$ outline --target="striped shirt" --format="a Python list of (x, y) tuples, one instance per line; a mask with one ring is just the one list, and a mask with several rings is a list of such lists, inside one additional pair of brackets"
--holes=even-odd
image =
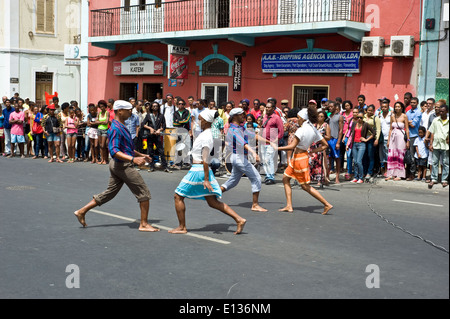
[(247, 129), (243, 126), (238, 126), (230, 122), (230, 126), (226, 138), (229, 145), (232, 145), (233, 149), (233, 154), (248, 156), (248, 151), (244, 148), (249, 142), (249, 137), (254, 139), (255, 134)]
[(109, 145), (109, 150), (111, 155), (116, 162), (123, 162), (113, 157), (116, 153), (121, 152), (133, 157), (135, 153), (133, 141), (131, 134), (125, 125), (114, 119), (111, 124), (111, 126), (108, 131)]

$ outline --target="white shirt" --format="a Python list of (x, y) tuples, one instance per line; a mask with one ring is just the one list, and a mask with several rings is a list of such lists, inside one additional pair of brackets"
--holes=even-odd
[(309, 122), (305, 121), (301, 127), (296, 131), (295, 136), (300, 140), (297, 146), (297, 148), (301, 149), (302, 150), (308, 150), (313, 143), (316, 143), (322, 140), (323, 138), (319, 131)]
[(166, 128), (174, 128), (173, 122), (174, 112), (176, 111), (176, 107), (173, 105), (169, 106), (167, 103), (163, 105), (161, 109), (161, 113), (164, 115), (166, 124)]
[(379, 115), (381, 125), (381, 129), (385, 141), (388, 141), (390, 129), (391, 119), (392, 112), (391, 114), (390, 110), (386, 118), (384, 117), (382, 111)]
[(430, 112), (428, 112), (426, 111), (422, 113), (422, 117), (421, 119), (420, 126), (422, 126), (426, 128), (426, 129), (430, 128), (428, 126), (429, 122), (429, 118), (431, 114), (435, 114), (435, 111), (433, 110)]
[(190, 153), (192, 155), (193, 161), (202, 162), (203, 160), (202, 155), (202, 151), (204, 147), (208, 148), (210, 152), (213, 150), (214, 145), (211, 127), (202, 132), (195, 140), (192, 149)]

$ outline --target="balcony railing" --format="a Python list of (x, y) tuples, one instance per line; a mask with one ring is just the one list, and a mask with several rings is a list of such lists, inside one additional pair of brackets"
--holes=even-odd
[(257, 26), (281, 25), (344, 20), (349, 21), (364, 22), (365, 0), (205, 0), (190, 0), (163, 2), (156, 0), (156, 4), (151, 4), (103, 9), (91, 10), (91, 37), (126, 35), (165, 32), (199, 30)]

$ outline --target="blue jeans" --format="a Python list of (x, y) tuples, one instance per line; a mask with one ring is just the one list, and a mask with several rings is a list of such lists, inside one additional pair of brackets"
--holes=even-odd
[(375, 161), (375, 154), (374, 139), (372, 139), (366, 143), (366, 155), (365, 155), (363, 163), (364, 167), (364, 172), (372, 176), (373, 174), (374, 167)]
[(442, 160), (442, 176), (441, 181), (443, 182), (447, 180), (448, 179), (449, 171), (449, 158), (448, 151), (439, 149), (434, 149), (432, 155), (432, 160), (433, 160), (431, 177), (432, 181), (436, 182), (438, 181), (439, 165)]
[(366, 149), (366, 143), (354, 143), (353, 146), (352, 150), (354, 162), (354, 173), (355, 179), (363, 179), (364, 177), (363, 163), (363, 159)]
[[(352, 149), (348, 149), (350, 150), (346, 151), (347, 161), (347, 172), (349, 175), (353, 175), (353, 154)], [(347, 141), (348, 143), (348, 138), (346, 137), (344, 141), (342, 150), (344, 150), (346, 149)], [(342, 153), (344, 153), (343, 151)]]
[(35, 134), (33, 135), (34, 143), (34, 150), (35, 156), (39, 156), (39, 150), (41, 150), (41, 152), (42, 156), (46, 156), (44, 150), (43, 137), (43, 133), (39, 133), (41, 134)]

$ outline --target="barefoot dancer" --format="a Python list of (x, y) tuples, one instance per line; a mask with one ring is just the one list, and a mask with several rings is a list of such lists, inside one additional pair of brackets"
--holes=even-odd
[(296, 179), (304, 190), (317, 199), (324, 205), (323, 216), (334, 207), (325, 200), (317, 190), (310, 186), (310, 172), (308, 150), (312, 144), (320, 141), (321, 146), (311, 151), (310, 153), (318, 153), (324, 151), (328, 146), (327, 142), (315, 128), (313, 124), (317, 123), (318, 117), (317, 109), (311, 108), (305, 108), (299, 112), (298, 117), (300, 127), (295, 134), (295, 138), (288, 146), (278, 148), (278, 150), (295, 150), (294, 155), (289, 165), (284, 174), (283, 182), (285, 190), (287, 202), (287, 206), (278, 211), (285, 212), (293, 212), (292, 197), (292, 189), (290, 183), (292, 177)]
[(181, 182), (175, 192), (175, 206), (180, 226), (168, 232), (174, 234), (183, 234), (187, 233), (185, 218), (185, 210), (186, 210), (184, 198), (195, 199), (202, 199), (206, 200), (209, 206), (233, 218), (237, 224), (237, 230), (234, 234), (240, 234), (244, 227), (246, 220), (242, 218), (226, 204), (219, 201), (217, 198), (222, 196), (222, 192), (209, 166), (209, 157), (214, 144), (211, 129), (212, 122), (218, 115), (217, 111), (213, 110), (205, 110), (199, 116), (202, 132), (196, 139), (191, 152), (193, 159), (193, 164), (191, 169)]
[(125, 182), (137, 199), (140, 205), (141, 217), (139, 231), (148, 232), (156, 232), (160, 230), (153, 227), (148, 223), (149, 201), (151, 197), (149, 190), (147, 186), (139, 173), (133, 168), (131, 164), (135, 164), (139, 166), (145, 165), (145, 162), (152, 162), (149, 156), (134, 151), (132, 138), (124, 123), (132, 114), (132, 105), (125, 101), (115, 101), (114, 106), (115, 118), (112, 122), (111, 127), (108, 132), (109, 144), (110, 153), (113, 159), (109, 165), (111, 174), (107, 190), (101, 194), (93, 196), (93, 200), (84, 207), (74, 213), (83, 227), (86, 227), (85, 216), (88, 211), (98, 206), (105, 204), (114, 198), (120, 190)]
[(260, 174), (252, 164), (248, 160), (248, 152), (256, 159), (256, 163), (260, 161), (259, 156), (250, 146), (248, 143), (248, 139), (254, 136), (265, 143), (270, 143), (272, 147), (277, 148), (277, 146), (258, 135), (255, 135), (246, 129), (242, 124), (246, 122), (246, 114), (242, 108), (235, 108), (230, 113), (229, 121), (230, 125), (226, 139), (227, 146), (232, 154), (231, 158), (232, 166), (232, 171), (231, 176), (228, 181), (223, 184), (221, 188), (222, 192), (228, 191), (238, 185), (243, 175), (245, 174), (251, 182), (253, 197), (252, 211), (265, 212), (268, 211), (259, 205), (259, 196), (262, 184)]

